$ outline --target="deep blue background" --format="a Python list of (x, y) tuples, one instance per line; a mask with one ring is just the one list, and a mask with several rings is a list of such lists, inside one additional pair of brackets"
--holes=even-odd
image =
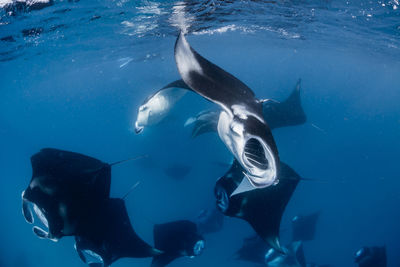
[[(110, 162), (145, 154), (150, 158), (113, 167), (112, 197), (122, 197), (132, 185), (141, 180), (140, 184), (129, 196), (126, 202), (133, 226), (142, 238), (152, 244), (152, 224), (179, 219), (194, 219), (201, 209), (214, 207), (213, 188), (216, 179), (226, 171), (216, 163), (230, 163), (231, 156), (216, 134), (208, 134), (192, 140), (189, 129), (183, 127), (185, 120), (199, 111), (214, 106), (191, 92), (181, 100), (166, 120), (157, 126), (146, 128), (140, 136), (131, 131), (137, 108), (146, 97), (160, 87), (179, 78), (173, 57), (174, 33), (159, 37), (140, 37), (121, 34), (121, 24), (114, 25), (110, 19), (89, 27), (73, 25), (62, 34), (69, 34), (66, 39), (36, 40), (37, 44), (22, 48), (23, 55), (11, 60), (0, 62), (0, 168), (1, 172), (0, 199), (0, 266), (84, 266), (74, 250), (72, 238), (64, 238), (57, 243), (36, 238), (22, 217), (20, 194), (29, 183), (31, 176), (30, 156), (43, 147), (53, 147), (82, 153)], [(336, 30), (337, 43), (286, 39), (279, 35), (236, 30), (219, 33), (188, 34), (188, 41), (201, 54), (245, 82), (261, 98), (283, 99), (290, 93), (298, 78), (302, 78), (302, 102), (309, 121), (305, 125), (275, 130), (274, 134), (279, 149), (281, 160), (289, 164), (302, 176), (319, 180), (301, 182), (287, 208), (281, 226), (283, 243), (287, 243), (290, 236), (290, 218), (299, 213), (305, 214), (322, 210), (316, 240), (304, 244), (307, 261), (343, 267), (354, 266), (352, 255), (360, 247), (366, 245), (387, 245), (388, 267), (400, 266), (399, 245), (400, 229), (399, 194), (400, 110), (400, 76), (399, 49), (387, 46), (377, 48), (368, 42), (368, 32), (360, 37), (365, 45), (343, 45), (341, 38), (344, 34), (339, 26)], [(242, 221), (226, 218), (224, 230), (206, 236), (206, 249), (200, 257), (192, 260), (181, 258), (170, 266), (251, 266), (231, 259), (234, 251), (241, 246), (243, 238), (252, 234), (251, 228)], [(175, 162), (192, 166), (191, 174), (184, 180), (169, 179), (162, 170)], [(116, 262), (114, 266), (149, 266), (151, 259), (126, 259)], [(394, 44), (398, 44), (398, 35), (393, 35)], [(86, 40), (80, 43), (80, 37), (84, 32)], [(36, 42), (26, 38), (20, 42)], [(79, 10), (79, 4), (74, 3), (75, 10)], [(52, 45), (46, 47), (46, 40)]]

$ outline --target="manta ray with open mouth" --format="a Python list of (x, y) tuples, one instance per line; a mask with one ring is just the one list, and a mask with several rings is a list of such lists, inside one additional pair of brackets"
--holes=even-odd
[(218, 134), (227, 147), (245, 170), (244, 174), (246, 175), (249, 189), (262, 188), (278, 183), (279, 157), (277, 147), (268, 124), (263, 118), (262, 103), (269, 100), (260, 100), (256, 98), (254, 92), (242, 82), (235, 77), (204, 58), (191, 47), (185, 38), (183, 34), (180, 34), (175, 45), (175, 58), (177, 67), (183, 81), (195, 92), (207, 99), (219, 105), (222, 109), (219, 115), (218, 124)]

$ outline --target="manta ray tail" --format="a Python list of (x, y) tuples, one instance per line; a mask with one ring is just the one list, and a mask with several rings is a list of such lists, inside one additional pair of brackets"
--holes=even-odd
[(124, 201), (128, 195), (139, 185), (141, 181), (139, 181), (135, 183), (128, 191), (122, 198)]
[(110, 164), (108, 165), (112, 166), (116, 165), (130, 161), (133, 161), (138, 160), (143, 158), (147, 158), (149, 156), (147, 155), (142, 155), (132, 158), (127, 159), (118, 161)]

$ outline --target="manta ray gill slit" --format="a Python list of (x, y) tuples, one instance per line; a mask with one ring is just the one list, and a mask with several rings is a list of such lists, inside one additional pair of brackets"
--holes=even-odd
[(255, 138), (249, 138), (245, 144), (244, 149), (244, 156), (245, 162), (249, 163), (254, 166), (263, 170), (264, 170), (268, 169), (269, 165), (268, 158), (267, 160), (266, 155), (263, 147), (260, 141)]

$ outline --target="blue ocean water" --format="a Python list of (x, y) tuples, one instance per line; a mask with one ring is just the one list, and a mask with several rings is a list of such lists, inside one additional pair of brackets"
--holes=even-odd
[[(0, 266), (84, 266), (73, 247), (73, 238), (65, 237), (57, 243), (37, 238), (21, 214), (21, 193), (29, 183), (32, 174), (30, 156), (47, 146), (86, 154), (110, 162), (147, 154), (149, 158), (113, 167), (112, 197), (121, 197), (139, 180), (139, 186), (125, 199), (130, 218), (137, 233), (147, 242), (152, 244), (153, 224), (180, 219), (194, 219), (202, 209), (212, 209), (215, 204), (213, 190), (216, 179), (225, 173), (232, 156), (216, 134), (206, 134), (192, 140), (189, 128), (182, 127), (187, 118), (214, 105), (194, 94), (186, 94), (160, 124), (146, 128), (139, 136), (132, 131), (137, 109), (146, 97), (168, 83), (180, 78), (174, 60), (173, 47), (180, 29), (187, 30), (187, 40), (199, 53), (245, 82), (260, 98), (285, 99), (298, 81), (302, 79), (302, 101), (308, 120), (304, 125), (273, 130), (281, 158), (303, 176), (316, 180), (300, 182), (284, 214), (281, 226), (282, 244), (290, 242), (291, 219), (294, 215), (322, 211), (315, 240), (303, 243), (307, 261), (343, 267), (354, 266), (353, 253), (362, 246), (386, 245), (389, 267), (400, 266), (399, 245), (400, 229), (398, 165), (400, 146), (400, 8), (398, 0), (382, 1), (141, 1), (56, 1), (50, 6), (39, 10), (23, 11), (0, 11), (0, 168), (1, 172), (0, 203)], [(234, 260), (232, 255), (254, 231), (243, 221), (226, 217), (222, 232), (206, 235), (206, 248), (201, 256), (194, 259), (180, 258), (170, 266), (254, 266), (249, 263)], [(183, 179), (170, 179), (163, 170), (174, 163), (192, 166), (189, 175)], [(149, 266), (151, 259), (121, 259), (112, 266)]]

